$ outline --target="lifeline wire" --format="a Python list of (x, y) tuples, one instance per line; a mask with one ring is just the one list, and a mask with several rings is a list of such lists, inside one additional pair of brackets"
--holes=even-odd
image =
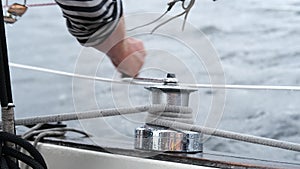
[[(67, 121), (83, 119), (89, 119), (105, 117), (110, 117), (120, 115), (126, 115), (139, 113), (144, 112), (178, 112), (182, 113), (187, 111), (188, 112), (190, 108), (177, 106), (158, 105), (153, 106), (142, 106), (130, 108), (109, 109), (103, 110), (75, 113), (65, 114), (51, 115), (40, 117), (29, 118), (19, 119), (16, 120), (16, 125), (30, 125), (42, 123), (55, 122)], [(273, 147), (279, 148), (292, 151), (300, 152), (300, 144), (283, 141), (272, 139), (255, 136), (244, 134), (227, 131), (195, 125), (165, 120), (156, 119), (146, 123), (149, 123), (155, 125), (169, 127), (173, 129), (187, 130), (191, 131), (198, 132), (208, 135), (240, 141), (257, 144)]]
[[(31, 66), (21, 64), (11, 63), (10, 61), (9, 65), (12, 67), (30, 70), (48, 73), (64, 76), (75, 78), (79, 78), (88, 80), (92, 80), (110, 83), (114, 83), (128, 85), (142, 85), (140, 86), (156, 85), (163, 84), (163, 79), (159, 79), (137, 78), (127, 78), (124, 80), (116, 80), (107, 78), (92, 76), (77, 74), (60, 71), (49, 69)], [(250, 90), (279, 90), (296, 91), (300, 91), (300, 86), (284, 86), (262, 85), (238, 85), (216, 84), (196, 84), (178, 83), (178, 85), (184, 87), (196, 88), (221, 89), (229, 89)]]

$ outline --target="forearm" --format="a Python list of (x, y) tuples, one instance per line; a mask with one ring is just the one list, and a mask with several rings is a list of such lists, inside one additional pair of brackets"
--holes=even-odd
[(93, 1), (81, 0), (72, 1), (64, 0), (56, 0), (59, 5), (62, 9), (64, 16), (66, 19), (69, 32), (84, 46), (93, 47), (106, 54), (107, 54), (116, 68), (121, 72), (130, 76), (136, 76), (143, 65), (145, 56), (146, 56), (143, 44), (141, 41), (133, 38), (126, 38), (124, 18), (122, 16), (122, 4), (121, 0), (91, 0)]
[(124, 52), (124, 51), (126, 48), (126, 43), (124, 43), (124, 39), (126, 38), (125, 27), (124, 17), (121, 17), (117, 27), (116, 28), (108, 38), (100, 44), (93, 47), (95, 48), (102, 52), (106, 53), (111, 59), (115, 66), (117, 66), (115, 63), (121, 62), (123, 60), (122, 58), (118, 58), (116, 57), (120, 52)]
[(94, 47), (99, 50), (107, 54), (107, 55), (111, 60), (115, 67), (121, 72), (130, 76), (137, 76), (139, 71), (144, 63), (144, 61), (146, 54), (143, 43), (142, 41), (130, 37), (126, 37), (125, 28), (125, 22), (123, 17), (122, 17), (117, 27), (110, 37), (105, 40), (102, 44), (95, 46)]
[(68, 29), (71, 34), (84, 46), (90, 47), (98, 45), (102, 43), (110, 36), (117, 26), (122, 15), (122, 4), (121, 0), (94, 0), (90, 1), (82, 0), (71, 1), (67, 0), (55, 0), (61, 8), (63, 13), (63, 15), (66, 19)]

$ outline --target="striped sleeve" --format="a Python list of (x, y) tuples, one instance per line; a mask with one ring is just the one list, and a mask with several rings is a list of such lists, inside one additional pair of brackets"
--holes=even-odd
[(122, 15), (122, 0), (55, 0), (62, 10), (63, 15), (66, 19), (67, 26), (69, 31), (79, 42), (81, 44), (88, 47), (97, 45), (102, 43), (105, 39), (109, 37), (119, 23), (119, 20)]

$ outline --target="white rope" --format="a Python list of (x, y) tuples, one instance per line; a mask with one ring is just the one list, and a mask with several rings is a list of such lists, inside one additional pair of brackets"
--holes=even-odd
[[(75, 78), (79, 78), (88, 80), (92, 80), (110, 83), (138, 85), (145, 86), (162, 84), (164, 80), (160, 79), (156, 79), (138, 78), (127, 78), (124, 80), (117, 80), (106, 78), (101, 77), (84, 75), (72, 73), (43, 68), (39, 67), (31, 66), (20, 64), (13, 63), (9, 63), (10, 67), (11, 67), (24, 69), (36, 71), (48, 73), (64, 76)], [(243, 85), (211, 84), (197, 84), (179, 83), (179, 86), (186, 87), (195, 88), (199, 88), (220, 89), (229, 89), (250, 90), (273, 90), (300, 91), (300, 86), (284, 86), (262, 85)]]
[[(77, 113), (65, 114), (52, 115), (40, 117), (29, 118), (19, 119), (15, 121), (16, 125), (32, 125), (41, 123), (56, 122), (76, 120), (83, 119), (89, 119), (107, 117), (115, 116), (120, 115), (132, 114), (149, 111), (150, 112), (178, 112), (182, 113), (190, 110), (186, 107), (171, 106), (161, 105), (156, 105), (154, 106), (142, 106), (130, 108), (110, 109), (94, 111)], [(282, 141), (266, 138), (254, 136), (238, 133), (216, 129), (210, 128), (194, 125), (177, 122), (167, 120), (155, 119), (148, 123), (155, 125), (169, 127), (173, 129), (177, 129), (193, 131), (201, 133), (218, 137), (241, 141), (251, 143), (274, 147), (294, 151), (300, 152), (300, 144)]]
[(113, 80), (111, 79), (98, 77), (94, 77), (90, 76), (77, 74), (71, 73), (49, 69), (38, 67), (26, 65), (13, 63), (10, 62), (9, 65), (10, 66), (12, 67), (25, 69), (30, 70), (41, 72), (49, 73), (59, 75), (70, 77), (83, 78), (81, 79), (93, 80), (105, 82), (112, 83), (124, 83), (121, 81)]
[[(173, 106), (161, 105), (156, 105), (154, 106), (142, 106), (130, 108), (107, 109), (85, 112), (67, 113), (54, 115), (42, 116), (28, 118), (16, 119), (15, 121), (15, 125), (24, 125), (24, 126), (37, 124), (42, 123), (58, 122), (65, 121), (79, 120), (97, 118), (116, 116), (121, 115), (125, 115), (134, 114), (142, 112), (184, 112), (190, 109), (186, 107)], [(2, 122), (0, 122), (1, 126)]]
[(149, 110), (148, 113), (147, 118), (146, 116), (145, 122), (150, 124), (151, 122), (156, 120), (157, 119), (165, 120), (170, 121), (174, 121), (183, 123), (188, 124), (194, 124), (193, 111), (191, 108), (187, 107), (183, 107), (182, 106), (181, 111), (177, 112), (171, 111), (153, 111)]
[(233, 132), (227, 131), (211, 128), (204, 127), (196, 125), (187, 124), (178, 122), (163, 120), (158, 119), (156, 120), (151, 122), (151, 124), (168, 127), (172, 128), (177, 129), (192, 131), (202, 133), (208, 135), (224, 138), (240, 141), (256, 144), (279, 148), (292, 151), (300, 152), (300, 144), (283, 141), (272, 139), (261, 137), (244, 134)]
[(131, 82), (119, 80), (117, 80), (106, 78), (101, 77), (84, 75), (80, 74), (70, 73), (56, 70), (44, 68), (32, 66), (20, 64), (12, 63), (10, 61), (9, 66), (11, 67), (18, 68), (35, 71), (41, 72), (54, 74), (68, 77), (85, 79), (88, 80), (92, 80), (104, 82), (109, 83), (126, 84), (143, 85), (149, 85), (154, 84), (151, 82), (142, 82), (144, 83), (138, 82)]
[(179, 85), (184, 87), (199, 88), (204, 88), (221, 89), (232, 89), (249, 90), (279, 90), (296, 91), (300, 91), (300, 86), (282, 86), (264, 85), (234, 85), (210, 84), (193, 84), (179, 83)]

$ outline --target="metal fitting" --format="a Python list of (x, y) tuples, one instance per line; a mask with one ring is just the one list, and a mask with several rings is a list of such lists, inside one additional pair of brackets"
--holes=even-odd
[(136, 129), (135, 132), (135, 148), (138, 149), (146, 150), (150, 151), (173, 152), (181, 152), (190, 153), (201, 152), (203, 151), (203, 147), (201, 139), (202, 139), (202, 134), (194, 132), (188, 131), (183, 131), (173, 130), (161, 127), (155, 126), (146, 125), (144, 126)]
[(168, 77), (164, 79), (164, 85), (177, 85), (178, 81), (178, 79), (177, 79), (175, 74), (171, 73), (168, 73), (167, 76)]
[[(135, 130), (135, 148), (138, 149), (153, 151), (174, 152), (184, 152), (188, 153), (195, 152), (202, 152), (203, 148), (202, 141), (202, 134), (197, 132), (174, 130), (163, 127), (145, 124), (144, 126), (140, 127)], [(152, 92), (152, 104), (158, 104), (189, 107), (189, 94), (197, 90), (189, 88), (184, 88), (178, 85), (178, 81), (176, 78), (175, 74), (168, 74), (166, 79), (164, 81), (164, 85), (160, 85), (148, 87), (145, 88)], [(193, 119), (190, 120), (193, 121)]]

